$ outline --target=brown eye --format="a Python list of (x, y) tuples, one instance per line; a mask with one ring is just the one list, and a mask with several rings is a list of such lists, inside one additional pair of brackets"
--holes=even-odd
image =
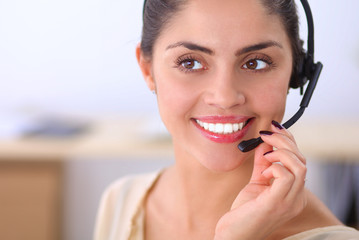
[(203, 68), (202, 64), (198, 61), (193, 59), (189, 59), (182, 61), (181, 64), (183, 68), (190, 70), (198, 70)]
[(246, 68), (253, 70), (257, 68), (258, 65), (257, 60), (252, 60), (248, 61), (245, 65), (246, 65)]
[(195, 66), (195, 64), (194, 60), (187, 60), (183, 62), (182, 61), (182, 65), (184, 68), (191, 69)]
[(250, 60), (245, 63), (242, 67), (246, 69), (253, 70), (259, 70), (267, 68), (269, 64), (266, 61), (257, 59), (252, 59), (254, 60)]

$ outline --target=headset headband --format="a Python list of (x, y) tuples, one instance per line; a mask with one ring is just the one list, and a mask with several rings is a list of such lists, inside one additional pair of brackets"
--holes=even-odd
[(301, 0), (302, 5), (304, 9), (306, 16), (308, 29), (308, 33), (307, 50), (307, 54), (311, 56), (314, 60), (314, 25), (312, 13), (308, 2), (307, 0)]

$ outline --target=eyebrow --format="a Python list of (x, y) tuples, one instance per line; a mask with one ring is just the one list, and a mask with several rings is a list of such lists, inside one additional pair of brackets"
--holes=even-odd
[[(235, 56), (237, 56), (254, 51), (256, 51), (264, 49), (271, 47), (276, 47), (283, 48), (283, 47), (279, 42), (273, 41), (267, 41), (248, 46), (245, 47), (239, 50), (235, 53)], [(214, 51), (208, 48), (191, 42), (181, 41), (167, 46), (166, 50), (167, 50), (179, 47), (184, 47), (190, 50), (194, 50), (199, 51), (206, 53), (210, 55), (214, 55)]]
[(238, 51), (237, 51), (235, 55), (238, 56), (247, 53), (264, 49), (272, 47), (277, 47), (282, 49), (283, 47), (279, 42), (273, 41), (268, 41), (264, 42), (248, 46), (243, 48)]
[(210, 55), (212, 55), (215, 53), (211, 49), (198, 45), (194, 43), (189, 42), (185, 42), (181, 41), (170, 45), (165, 49), (167, 50), (172, 49), (178, 47), (184, 47), (188, 49), (193, 50), (200, 51), (206, 53)]

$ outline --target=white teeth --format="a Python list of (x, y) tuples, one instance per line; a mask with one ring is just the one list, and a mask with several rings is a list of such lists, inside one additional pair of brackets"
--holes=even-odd
[(203, 127), (204, 127), (204, 123), (197, 120), (197, 124), (198, 122), (200, 126)]
[(198, 120), (195, 121), (203, 128), (211, 132), (221, 134), (228, 134), (242, 130), (244, 126), (244, 122), (238, 123), (210, 123), (202, 122)]
[(233, 132), (233, 124), (228, 123), (224, 125), (224, 134), (231, 133)]
[(239, 124), (237, 123), (235, 124), (233, 124), (233, 131), (235, 132), (239, 130)]
[(223, 133), (224, 129), (224, 125), (220, 123), (216, 123), (218, 124), (215, 124), (215, 132), (217, 133), (221, 133), (219, 134)]
[(239, 129), (242, 130), (244, 126), (244, 122), (240, 122), (242, 123), (239, 123)]
[(215, 132), (216, 130), (215, 124), (211, 123), (210, 122), (208, 130), (212, 132)]

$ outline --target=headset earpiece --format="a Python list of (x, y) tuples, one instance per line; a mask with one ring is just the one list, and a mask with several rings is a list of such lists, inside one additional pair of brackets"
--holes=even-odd
[(314, 63), (314, 26), (312, 14), (307, 0), (301, 0), (301, 2), (305, 11), (306, 16), (308, 25), (308, 32), (307, 51), (301, 56), (296, 64), (295, 69), (291, 78), (290, 85), (288, 85), (292, 88), (301, 88), (301, 95), (303, 92), (303, 88), (307, 81), (313, 79), (313, 75), (315, 71), (317, 64)]
[(306, 63), (305, 59), (306, 59), (305, 55), (307, 54), (303, 53), (301, 57), (298, 58), (298, 62), (295, 64), (294, 68), (295, 68), (292, 74), (289, 87), (292, 88), (297, 89), (295, 88), (303, 87), (307, 81), (307, 80), (305, 72), (305, 67)]

